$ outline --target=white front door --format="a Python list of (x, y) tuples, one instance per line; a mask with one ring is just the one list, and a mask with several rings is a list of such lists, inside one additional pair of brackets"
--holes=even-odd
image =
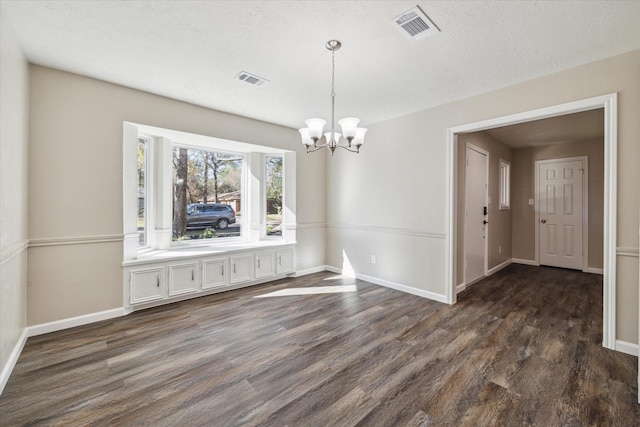
[(585, 161), (581, 159), (576, 160), (558, 159), (537, 162), (538, 176), (537, 194), (539, 211), (539, 256), (541, 266), (544, 265), (583, 270), (583, 195)]
[(464, 283), (468, 285), (486, 275), (487, 255), (487, 248), (486, 243), (488, 218), (487, 214), (488, 174), (488, 153), (467, 143), (466, 150), (465, 196), (464, 260), (465, 264), (464, 275)]

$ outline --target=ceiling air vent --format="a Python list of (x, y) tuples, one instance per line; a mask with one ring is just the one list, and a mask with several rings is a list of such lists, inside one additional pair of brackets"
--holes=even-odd
[(406, 37), (412, 40), (419, 40), (434, 34), (440, 32), (433, 22), (426, 16), (418, 6), (417, 6), (396, 17), (390, 22)]
[(269, 82), (268, 80), (246, 72), (241, 72), (234, 78), (237, 80), (244, 82), (253, 86), (257, 86), (259, 87), (264, 85)]

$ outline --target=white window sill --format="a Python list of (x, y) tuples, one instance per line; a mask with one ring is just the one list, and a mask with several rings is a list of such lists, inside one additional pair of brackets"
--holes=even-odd
[(127, 260), (122, 263), (122, 267), (166, 261), (185, 259), (196, 257), (217, 256), (222, 256), (233, 253), (251, 250), (272, 249), (295, 246), (296, 242), (285, 242), (280, 239), (276, 240), (264, 240), (257, 242), (249, 242), (209, 245), (183, 247), (181, 248), (173, 248), (166, 250), (152, 250), (139, 254), (136, 259)]

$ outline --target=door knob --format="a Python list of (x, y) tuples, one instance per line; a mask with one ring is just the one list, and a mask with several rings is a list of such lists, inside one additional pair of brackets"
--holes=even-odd
[(541, 223), (544, 223), (542, 224), (546, 223), (546, 219), (541, 219)]

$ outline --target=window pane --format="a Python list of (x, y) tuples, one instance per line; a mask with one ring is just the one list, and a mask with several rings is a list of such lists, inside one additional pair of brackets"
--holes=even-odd
[(266, 159), (266, 192), (266, 236), (282, 236), (282, 228), (283, 188), (283, 157), (269, 156)]
[(510, 163), (501, 159), (500, 159), (499, 163), (500, 169), (500, 173), (499, 182), (500, 186), (499, 191), (499, 209), (510, 209)]
[(138, 139), (137, 160), (138, 184), (138, 209), (137, 228), (139, 236), (138, 245), (142, 247), (146, 246), (146, 216), (147, 208), (146, 210), (147, 196), (146, 192), (147, 188), (146, 181), (147, 172), (146, 174), (147, 162), (147, 141), (143, 139)]
[(234, 153), (222, 153), (182, 147), (173, 147), (173, 181), (174, 185), (173, 236), (174, 241), (206, 239), (221, 239), (241, 236), (242, 215), (241, 208), (243, 155)]

